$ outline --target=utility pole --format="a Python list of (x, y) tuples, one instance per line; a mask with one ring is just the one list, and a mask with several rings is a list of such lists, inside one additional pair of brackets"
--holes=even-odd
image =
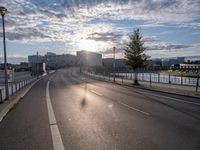
[(4, 17), (7, 12), (7, 9), (4, 7), (0, 7), (0, 11), (2, 18), (3, 32), (3, 38), (4, 52), (4, 63), (5, 77), (5, 86), (6, 98), (4, 99), (8, 100), (9, 98), (9, 94), (8, 79), (7, 64), (7, 59), (6, 50), (6, 46), (5, 31), (5, 26)]
[(113, 63), (113, 70), (114, 80), (113, 80), (115, 84), (115, 49), (117, 48), (113, 47), (113, 60), (114, 58)]

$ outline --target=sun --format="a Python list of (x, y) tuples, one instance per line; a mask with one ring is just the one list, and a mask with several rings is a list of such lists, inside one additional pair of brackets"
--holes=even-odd
[(93, 51), (97, 52), (99, 47), (97, 42), (93, 40), (83, 39), (79, 41), (78, 45), (78, 49), (81, 50)]

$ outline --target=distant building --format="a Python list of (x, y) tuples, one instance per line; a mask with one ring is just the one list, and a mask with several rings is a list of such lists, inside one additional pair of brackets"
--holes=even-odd
[(97, 53), (93, 52), (85, 51), (77, 51), (77, 64), (80, 66), (84, 66), (93, 67), (102, 66), (102, 54)]
[(76, 56), (69, 54), (55, 55), (57, 54), (53, 53), (48, 52), (45, 56), (45, 61), (46, 63), (48, 68), (53, 69), (59, 68), (67, 66), (72, 66), (76, 65)]
[(36, 55), (28, 56), (29, 67), (32, 67), (32, 64), (37, 63), (46, 63), (47, 68), (51, 69), (55, 69), (67, 66), (72, 66), (76, 65), (76, 56), (69, 54), (64, 54), (58, 55), (54, 53), (50, 52), (46, 52), (48, 53), (44, 56), (38, 55), (38, 56)]
[(45, 57), (41, 55), (32, 55), (27, 57), (29, 58), (28, 59), (29, 67), (31, 67), (31, 64), (34, 63), (40, 63), (45, 62)]
[(180, 69), (181, 70), (200, 70), (200, 64), (181, 64), (179, 65)]

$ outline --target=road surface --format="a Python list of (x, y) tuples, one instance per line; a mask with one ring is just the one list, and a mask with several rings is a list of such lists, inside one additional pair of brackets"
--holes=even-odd
[(78, 73), (78, 69), (74, 68), (60, 70), (53, 74), (45, 77), (38, 82), (26, 95), (20, 102), (6, 117), (0, 124), (0, 150), (51, 150), (55, 149), (78, 150), (178, 150), (200, 150), (200, 100), (192, 98), (155, 92), (108, 83), (86, 78)]

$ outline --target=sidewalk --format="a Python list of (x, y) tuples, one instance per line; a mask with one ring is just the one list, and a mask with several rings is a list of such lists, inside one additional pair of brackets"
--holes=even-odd
[(21, 86), (16, 86), (15, 93), (14, 92), (12, 96), (10, 96), (9, 100), (3, 101), (3, 103), (0, 103), (0, 123), (6, 115), (10, 110), (14, 108), (14, 107), (24, 96), (32, 87), (33, 86), (41, 79), (45, 76), (49, 74), (51, 74), (55, 72), (56, 71), (51, 71), (48, 73), (46, 73), (42, 75), (37, 79), (38, 78), (33, 78), (33, 80), (25, 85), (23, 87), (22, 85), (20, 90), (20, 87)]
[(37, 83), (38, 80), (39, 80), (41, 79), (36, 79), (35, 80), (25, 87), (11, 96), (10, 96), (9, 100), (3, 101), (4, 102), (0, 104), (0, 122), (1, 122), (8, 112), (20, 101), (23, 97), (31, 88), (35, 83)]
[[(196, 91), (196, 87), (195, 86), (177, 85), (173, 84), (157, 83), (153, 82), (139, 81), (140, 85), (139, 86), (133, 85), (133, 80), (128, 79), (124, 79), (116, 77), (115, 80), (116, 83), (122, 85), (130, 86), (138, 88), (142, 88), (148, 90), (158, 91), (168, 93), (176, 94), (185, 96), (189, 96), (193, 97), (200, 98), (200, 86), (197, 93)], [(113, 77), (104, 76), (91, 74), (87, 74), (91, 77), (96, 79), (105, 81), (109, 82), (113, 82)]]

